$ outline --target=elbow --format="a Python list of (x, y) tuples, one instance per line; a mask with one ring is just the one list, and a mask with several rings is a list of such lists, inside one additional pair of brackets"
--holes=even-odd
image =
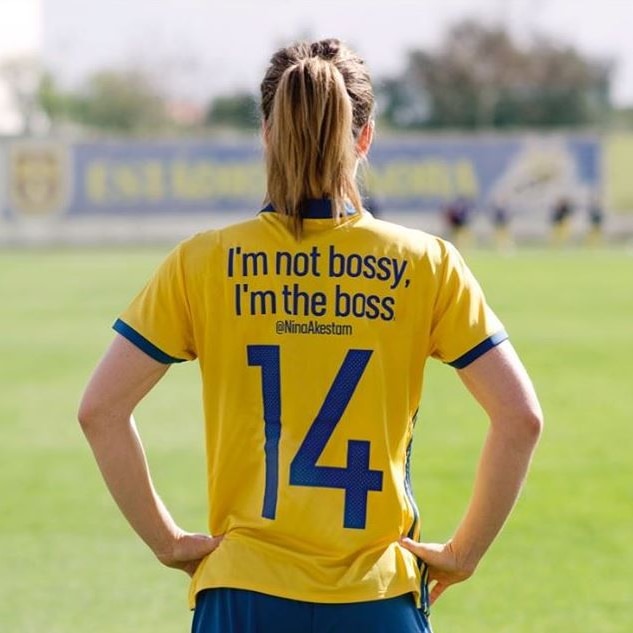
[(97, 439), (101, 435), (110, 433), (115, 429), (122, 427), (132, 422), (132, 410), (123, 403), (102, 398), (88, 393), (83, 398), (79, 406), (77, 413), (77, 420), (84, 434), (88, 440)]
[(99, 417), (97, 408), (88, 399), (84, 397), (79, 406), (77, 413), (77, 420), (81, 428), (85, 435), (89, 435), (90, 431), (97, 426), (97, 421)]
[(523, 425), (525, 428), (525, 433), (533, 439), (534, 443), (538, 442), (544, 427), (544, 418), (542, 410), (539, 408), (538, 410), (529, 412), (524, 416)]
[(109, 425), (108, 421), (110, 417), (110, 413), (105, 406), (96, 400), (88, 396), (84, 396), (79, 406), (77, 413), (77, 420), (85, 436), (90, 438)]
[(513, 445), (531, 449), (535, 447), (539, 440), (544, 426), (544, 419), (542, 411), (538, 405), (526, 405), (513, 408), (511, 411), (499, 412), (495, 415), (491, 416), (491, 421), (493, 430), (510, 440)]
[(516, 435), (523, 439), (524, 442), (529, 445), (536, 445), (538, 442), (544, 427), (544, 415), (539, 405), (527, 406), (516, 412), (513, 425)]

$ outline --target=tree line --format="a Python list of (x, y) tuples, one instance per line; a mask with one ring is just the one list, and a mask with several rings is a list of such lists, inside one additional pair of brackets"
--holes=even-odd
[[(483, 24), (473, 20), (463, 20), (449, 27), (437, 49), (417, 48), (407, 53), (402, 71), (390, 77), (376, 78), (377, 116), (381, 125), (392, 130), (466, 130), (605, 126), (615, 119), (627, 121), (628, 112), (616, 112), (612, 106), (610, 93), (614, 66), (610, 61), (591, 57), (568, 44), (538, 34), (528, 42), (519, 42), (504, 26)], [(259, 125), (258, 94), (246, 92), (217, 96), (198, 109), (177, 109), (156, 79), (138, 69), (107, 69), (95, 73), (79, 88), (72, 90), (62, 88), (51, 73), (40, 73), (37, 81), (26, 82), (24, 78), (29, 69), (7, 61), (0, 71), (20, 110), (24, 114), (26, 133), (36, 109), (43, 114), (52, 128), (69, 126), (81, 130), (128, 135), (168, 132), (184, 133), (221, 129), (254, 130)]]

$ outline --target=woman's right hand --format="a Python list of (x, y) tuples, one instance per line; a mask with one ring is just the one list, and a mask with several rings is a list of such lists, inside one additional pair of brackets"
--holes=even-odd
[(413, 553), (427, 565), (428, 569), (429, 597), (431, 606), (437, 600), (448, 587), (468, 579), (475, 572), (475, 566), (462, 562), (456, 552), (451, 541), (445, 544), (427, 543), (421, 543), (404, 537), (400, 539), (400, 545)]

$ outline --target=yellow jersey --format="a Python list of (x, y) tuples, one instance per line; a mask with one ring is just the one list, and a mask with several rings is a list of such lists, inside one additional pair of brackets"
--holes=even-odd
[(201, 563), (191, 584), (190, 605), (199, 590), (216, 587), (240, 588), (298, 600), (332, 603), (377, 600), (411, 592), (420, 599), (422, 570), (416, 558), (397, 543), (401, 535), (419, 538), (419, 519), (409, 480), (410, 450), (426, 358), (431, 357), (462, 368), (507, 337), (500, 322), (486, 304), (482, 291), (454, 246), (435, 236), (376, 219), (366, 212), (334, 220), (327, 199), (307, 203), (303, 238), (296, 240), (286, 218), (269, 209), (248, 221), (197, 235), (176, 246), (113, 328), (161, 363), (198, 359), (202, 378), (205, 421), (210, 533), (226, 535), (219, 548)]

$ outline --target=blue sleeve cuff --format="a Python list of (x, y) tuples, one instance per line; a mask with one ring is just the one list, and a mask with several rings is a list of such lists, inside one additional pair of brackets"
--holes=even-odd
[(184, 362), (185, 359), (181, 359), (170, 356), (157, 347), (143, 336), (126, 323), (118, 318), (113, 325), (113, 329), (145, 353), (158, 362), (165, 364), (170, 364)]
[(448, 363), (451, 366), (457, 369), (463, 369), (487, 352), (509, 338), (505, 330), (501, 330), (486, 339), (460, 357), (453, 361)]

